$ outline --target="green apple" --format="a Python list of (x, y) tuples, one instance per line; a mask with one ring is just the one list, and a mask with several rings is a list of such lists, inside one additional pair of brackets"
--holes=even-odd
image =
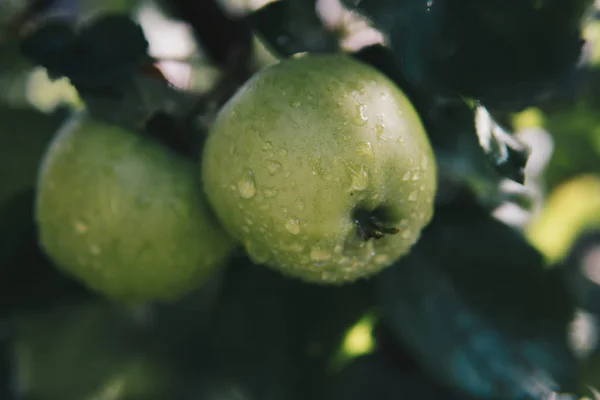
[(174, 300), (204, 284), (224, 262), (234, 245), (232, 239), (224, 231), (208, 207), (193, 163), (147, 138), (117, 127), (96, 121), (85, 115), (79, 115), (69, 121), (55, 136), (42, 160), (37, 186), (36, 215), (41, 246), (58, 267), (78, 278), (93, 289), (112, 298), (128, 302), (140, 302), (148, 300)]
[(206, 194), (217, 215), (231, 235), (241, 242), (254, 262), (272, 267), (290, 276), (317, 283), (339, 284), (375, 274), (409, 251), (433, 215), (433, 201), (437, 184), (435, 159), (421, 120), (404, 93), (384, 75), (371, 67), (342, 54), (297, 56), (263, 69), (247, 82), (220, 111), (208, 137), (203, 154), (202, 171)]

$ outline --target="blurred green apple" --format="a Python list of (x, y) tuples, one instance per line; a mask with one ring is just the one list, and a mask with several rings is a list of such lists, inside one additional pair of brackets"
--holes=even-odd
[(112, 298), (130, 302), (139, 302), (149, 300), (174, 300), (204, 284), (224, 262), (233, 247), (233, 242), (213, 217), (205, 201), (193, 163), (174, 153), (159, 144), (132, 132), (96, 121), (85, 115), (79, 115), (70, 120), (56, 135), (42, 160), (37, 188), (36, 217), (42, 246), (58, 267), (82, 280), (90, 287)]

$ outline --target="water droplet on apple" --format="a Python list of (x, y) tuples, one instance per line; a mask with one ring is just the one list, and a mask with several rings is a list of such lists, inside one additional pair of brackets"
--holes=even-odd
[(368, 158), (370, 159), (374, 159), (374, 152), (372, 146), (370, 142), (362, 141), (357, 144), (357, 150), (358, 154)]
[(355, 125), (360, 126), (364, 126), (368, 121), (368, 117), (366, 114), (366, 105), (362, 104), (358, 104), (360, 105), (357, 105), (357, 113), (355, 117), (352, 121)]
[(359, 170), (350, 169), (352, 182), (351, 185), (351, 189), (358, 191), (362, 191), (367, 189), (369, 181), (369, 176), (365, 166), (361, 165)]
[(419, 172), (415, 172), (412, 178), (413, 181), (417, 181), (420, 180), (421, 177)]
[(301, 230), (300, 223), (297, 218), (292, 218), (288, 220), (287, 220), (285, 224), (285, 227), (288, 232), (294, 235), (295, 235), (299, 234)]
[(245, 245), (248, 255), (253, 262), (257, 264), (262, 264), (269, 260), (269, 253), (267, 249), (261, 245), (255, 242), (249, 241)]
[(424, 191), (426, 187), (424, 186), (426, 185), (421, 185), (419, 188), (420, 191)]
[(275, 188), (265, 188), (263, 192), (265, 197), (267, 198), (271, 198), (275, 197), (278, 193), (277, 189)]
[(262, 164), (267, 170), (268, 171), (270, 175), (274, 175), (278, 173), (281, 169), (282, 168), (282, 164), (276, 161), (272, 160), (264, 160)]
[(290, 251), (298, 253), (303, 251), (305, 247), (303, 244), (296, 242), (295, 243), (288, 245), (285, 246), (285, 248), (290, 250)]
[(76, 220), (73, 224), (74, 229), (77, 233), (82, 234), (86, 233), (88, 230), (89, 229), (87, 224), (84, 222), (80, 220)]
[(418, 193), (415, 189), (415, 191), (413, 191), (409, 194), (408, 199), (410, 201), (416, 201), (418, 197)]
[(401, 236), (403, 237), (401, 238), (407, 239), (411, 237), (412, 236), (412, 232), (411, 231), (407, 229), (408, 230), (404, 230)]
[(403, 181), (407, 181), (411, 179), (411, 175), (410, 171), (407, 171), (404, 175), (402, 179)]
[(376, 125), (376, 136), (378, 140), (382, 140), (384, 132), (385, 132), (385, 126), (383, 123), (379, 122)]
[(427, 156), (423, 154), (422, 156), (421, 154), (421, 168), (424, 170), (426, 170), (428, 166), (428, 160)]
[(296, 102), (292, 102), (291, 105), (294, 108), (299, 108), (301, 106), (301, 102), (299, 101), (294, 101)]
[(305, 209), (305, 205), (303, 201), (299, 198), (297, 200), (297, 206), (298, 210), (302, 211), (303, 210)]
[(91, 254), (98, 256), (101, 252), (101, 250), (99, 246), (95, 244), (91, 244), (90, 246), (90, 250)]
[(331, 254), (327, 251), (317, 246), (318, 247), (314, 247), (311, 249), (310, 256), (311, 260), (317, 263), (322, 262), (328, 261), (331, 257)]
[(249, 199), (253, 197), (256, 193), (256, 187), (252, 171), (251, 170), (247, 170), (242, 178), (238, 181), (237, 188), (239, 194), (242, 198)]
[(380, 265), (384, 265), (390, 262), (390, 258), (388, 255), (384, 254), (381, 254), (376, 256), (375, 257), (375, 262)]
[(263, 143), (262, 150), (267, 151), (272, 149), (273, 147), (271, 142), (269, 141), (267, 141)]

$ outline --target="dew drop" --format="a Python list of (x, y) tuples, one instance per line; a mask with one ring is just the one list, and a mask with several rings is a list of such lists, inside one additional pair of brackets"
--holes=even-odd
[(364, 126), (368, 121), (368, 117), (366, 114), (366, 106), (367, 105), (361, 104), (357, 106), (357, 115), (356, 117), (353, 121), (356, 125), (360, 126)]
[(416, 201), (418, 197), (418, 193), (417, 191), (413, 191), (409, 194), (408, 199), (410, 201)]
[(305, 205), (303, 201), (299, 198), (297, 200), (297, 206), (298, 210), (303, 211), (305, 209)]
[(265, 263), (269, 258), (269, 254), (268, 250), (261, 245), (251, 241), (247, 242), (245, 247), (249, 257), (254, 263), (259, 264)]
[(76, 220), (73, 225), (76, 232), (80, 234), (83, 234), (87, 232), (88, 230), (88, 225), (83, 222), (84, 221)]
[(264, 160), (262, 164), (267, 170), (268, 171), (270, 175), (274, 175), (278, 173), (281, 169), (282, 168), (282, 164), (276, 161), (272, 160)]
[(251, 170), (247, 170), (242, 178), (238, 181), (237, 188), (239, 195), (243, 198), (248, 199), (253, 197), (256, 193), (256, 187), (252, 171)]
[(376, 255), (374, 259), (377, 264), (382, 265), (389, 263), (390, 259), (391, 258), (387, 255), (385, 254)]
[(362, 141), (358, 143), (357, 147), (357, 151), (360, 155), (370, 158), (368, 159), (373, 159), (374, 157), (374, 153), (373, 148), (370, 142)]
[(419, 172), (415, 172), (412, 178), (413, 181), (417, 181), (420, 180), (421, 177)]
[(263, 192), (265, 197), (267, 198), (271, 198), (275, 197), (278, 193), (277, 189), (275, 188), (265, 188), (265, 189)]
[(269, 141), (267, 141), (263, 143), (262, 150), (267, 151), (272, 149), (273, 147), (271, 142)]
[(311, 249), (310, 256), (311, 260), (315, 262), (323, 262), (328, 260), (331, 258), (331, 254), (325, 250), (319, 247), (314, 247)]
[(90, 247), (90, 252), (94, 255), (99, 255), (101, 252), (101, 250), (99, 246), (94, 244), (91, 244)]
[(299, 234), (301, 230), (300, 223), (297, 218), (292, 218), (288, 220), (287, 220), (285, 224), (285, 227), (288, 232), (294, 235), (295, 235)]
[(427, 156), (423, 154), (422, 156), (421, 154), (421, 168), (424, 170), (426, 170), (428, 166), (428, 160)]
[(402, 179), (403, 181), (407, 181), (411, 179), (411, 175), (410, 171), (407, 171), (404, 175)]
[(425, 185), (421, 185), (419, 188), (420, 191), (424, 191), (425, 189)]
[(294, 108), (299, 108), (301, 106), (301, 102), (300, 101), (296, 101), (292, 103), (291, 102), (291, 106)]
[(369, 178), (368, 173), (365, 166), (361, 164), (360, 170), (356, 171), (350, 168), (352, 178), (351, 189), (358, 191), (362, 191), (367, 189), (368, 185)]
[(305, 247), (303, 244), (299, 243), (296, 242), (286, 247), (291, 251), (296, 252), (298, 253), (303, 251)]
[(247, 226), (242, 226), (241, 228), (244, 233), (249, 233), (250, 231), (249, 227)]
[(379, 122), (376, 125), (376, 136), (378, 140), (382, 140), (384, 132), (385, 132), (385, 126), (383, 123)]
[(334, 253), (339, 254), (341, 254), (343, 252), (344, 246), (341, 244), (337, 244), (334, 248)]
[(412, 235), (411, 231), (407, 229), (408, 230), (404, 230), (401, 236), (403, 237), (401, 238), (407, 239), (411, 237)]

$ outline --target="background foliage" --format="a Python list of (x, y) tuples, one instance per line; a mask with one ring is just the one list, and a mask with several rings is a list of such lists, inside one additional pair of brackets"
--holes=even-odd
[[(273, 2), (242, 0), (198, 1), (96, 0), (1, 1), (0, 9), (0, 399), (60, 400), (253, 399), (543, 398), (548, 394), (531, 390), (538, 384), (577, 396), (592, 396), (589, 388), (600, 384), (600, 357), (596, 341), (600, 303), (597, 273), (600, 268), (600, 22), (590, 1), (533, 1), (349, 0), (343, 4), (335, 1), (289, 0)], [(86, 108), (98, 118), (127, 127), (151, 123), (166, 142), (178, 150), (196, 152), (217, 111), (244, 81), (264, 67), (296, 53), (345, 51), (385, 72), (411, 97), (427, 128), (441, 172), (435, 220), (410, 256), (378, 277), (337, 288), (314, 286), (291, 280), (237, 255), (223, 272), (202, 289), (174, 304), (149, 304), (133, 308), (111, 303), (58, 271), (39, 248), (32, 213), (38, 164), (45, 147), (71, 110)], [(569, 329), (569, 341), (549, 336), (555, 327)], [(158, 110), (175, 118), (156, 118)], [(48, 16), (61, 16), (60, 22), (48, 22)], [(562, 358), (548, 359), (547, 354), (561, 354)]]

